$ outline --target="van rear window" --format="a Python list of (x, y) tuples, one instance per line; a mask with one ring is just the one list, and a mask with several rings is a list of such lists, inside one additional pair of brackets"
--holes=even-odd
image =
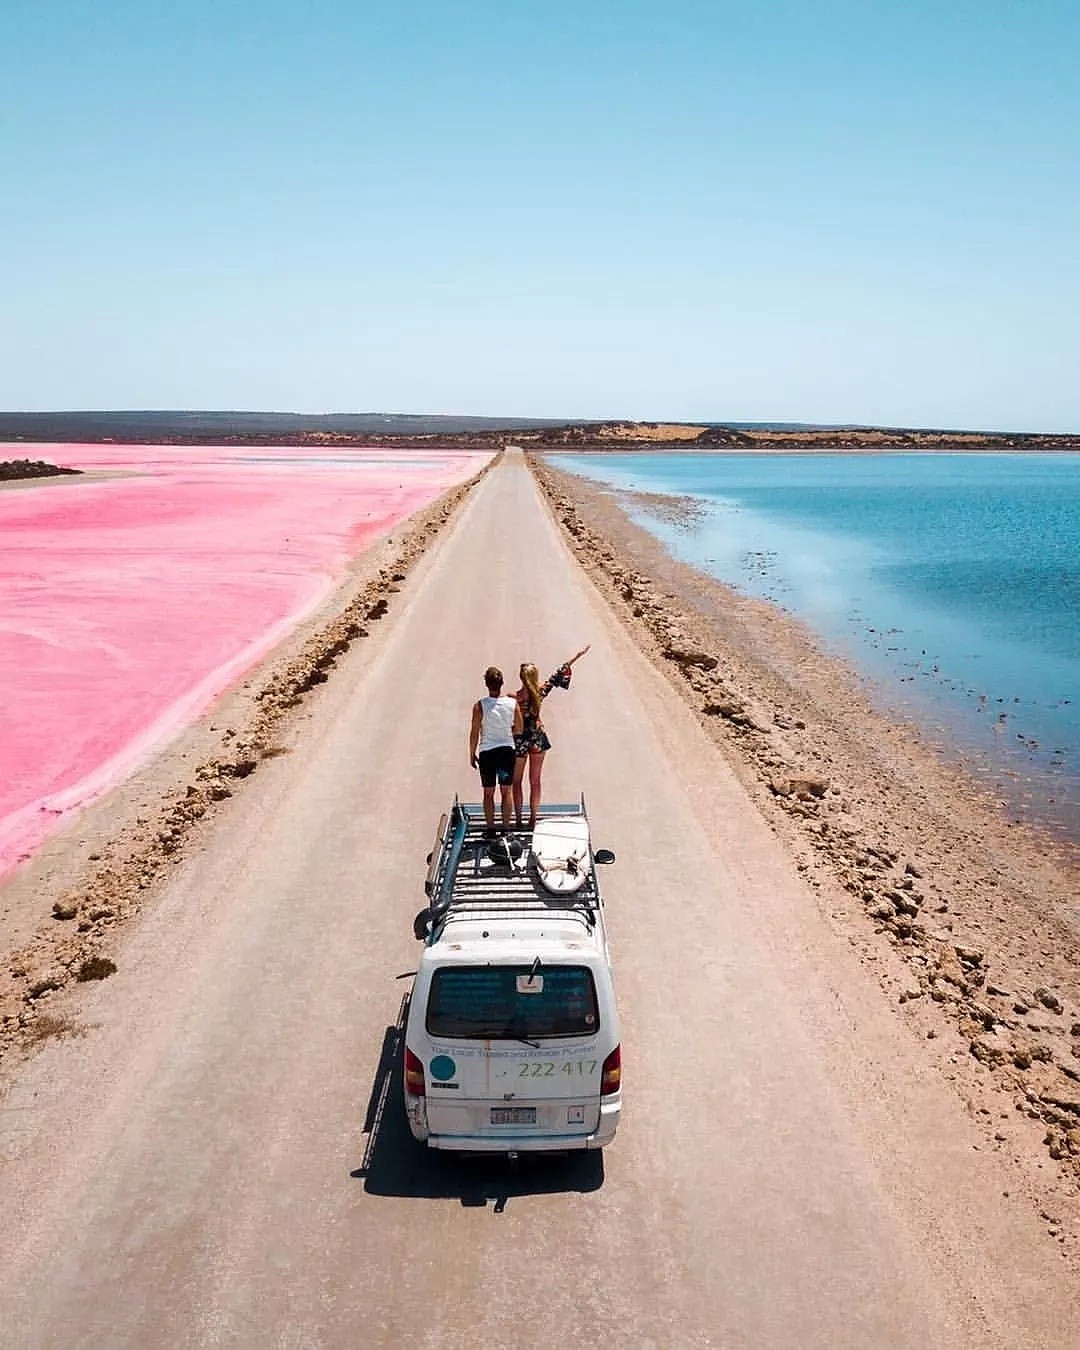
[(556, 966), (533, 967), (519, 966), (445, 967), (434, 972), (426, 1017), (427, 1032), (433, 1036), (485, 1039), (512, 1039), (594, 1035), (599, 1025), (595, 986), (591, 971), (586, 967)]

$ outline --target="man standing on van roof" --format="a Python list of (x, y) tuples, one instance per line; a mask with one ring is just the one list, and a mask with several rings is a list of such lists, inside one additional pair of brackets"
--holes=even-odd
[(496, 666), (490, 666), (483, 677), (489, 694), (473, 705), (469, 743), (470, 765), (479, 769), (483, 791), (483, 804), (488, 836), (495, 837), (494, 802), (496, 783), (501, 789), (501, 812), (504, 833), (509, 831), (512, 808), (512, 788), (515, 766), (515, 735), (522, 732), (522, 713), (516, 698), (502, 696), (503, 674)]

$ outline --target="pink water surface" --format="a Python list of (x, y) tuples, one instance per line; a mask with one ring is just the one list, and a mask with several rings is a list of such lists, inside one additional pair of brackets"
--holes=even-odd
[(481, 453), (189, 447), (19, 445), (18, 455), (115, 475), (106, 478), (56, 480), (0, 492), (0, 874), (26, 858), (64, 818), (115, 784), (155, 747), (203, 712), (327, 594), (365, 544), (478, 470), (488, 456)]

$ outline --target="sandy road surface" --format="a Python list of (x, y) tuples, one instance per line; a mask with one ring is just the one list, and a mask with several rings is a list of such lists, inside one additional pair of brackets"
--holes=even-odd
[[(0, 1341), (6, 1346), (539, 1346), (575, 1344), (753, 1347), (1062, 1346), (1080, 1343), (1064, 1264), (1028, 1206), (1003, 1196), (1010, 1183), (951, 1094), (929, 1073), (854, 957), (815, 918), (816, 902), (684, 706), (629, 642), (567, 554), (522, 462), (512, 454), (480, 483), (458, 519), (413, 573), (394, 622), (345, 661), (308, 715), (294, 752), (266, 764), (127, 937), (112, 980), (62, 995), (89, 1031), (44, 1048), (1, 1103), (4, 1225), (0, 1226)], [(444, 1162), (411, 1146), (401, 1120), (387, 1053), (417, 951), (410, 932), (433, 828), (455, 789), (475, 793), (465, 751), (465, 721), (485, 664), (532, 658), (547, 669), (591, 638), (571, 693), (552, 695), (548, 797), (586, 792), (598, 844), (614, 847), (620, 861), (604, 873), (624, 1023), (625, 1125), (607, 1156), (521, 1167)]]

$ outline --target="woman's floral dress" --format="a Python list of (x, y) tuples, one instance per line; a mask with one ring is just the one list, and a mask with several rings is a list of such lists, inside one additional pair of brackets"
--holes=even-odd
[[(552, 747), (543, 725), (542, 720), (538, 713), (533, 713), (527, 691), (517, 694), (523, 717), (523, 730), (515, 739), (515, 751), (517, 756), (524, 756), (533, 751), (546, 751)], [(571, 678), (571, 668), (569, 664), (564, 664), (541, 685), (539, 689), (541, 700), (545, 699), (554, 687), (569, 689)]]

